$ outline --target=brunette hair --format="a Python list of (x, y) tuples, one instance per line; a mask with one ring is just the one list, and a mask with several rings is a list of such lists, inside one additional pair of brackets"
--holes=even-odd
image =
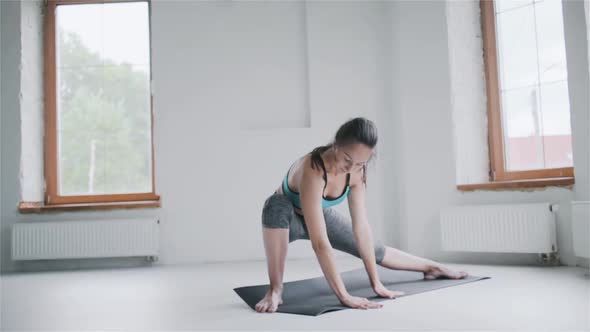
[[(367, 119), (362, 117), (358, 117), (349, 120), (340, 126), (332, 142), (328, 144), (314, 148), (310, 153), (311, 157), (312, 168), (316, 170), (316, 167), (325, 168), (320, 154), (334, 146), (344, 146), (349, 144), (360, 143), (372, 149), (376, 146), (378, 140), (377, 129), (373, 121)], [(366, 185), (366, 164), (363, 168), (363, 181)]]

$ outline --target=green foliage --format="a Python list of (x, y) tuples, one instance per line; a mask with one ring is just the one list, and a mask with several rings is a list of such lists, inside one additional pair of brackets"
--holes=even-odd
[[(69, 32), (58, 31), (58, 94), (58, 113), (60, 181), (60, 191), (62, 195), (105, 194), (151, 192), (151, 129), (149, 79), (149, 67), (139, 71), (127, 63), (119, 64), (104, 58), (85, 47), (77, 34)], [(94, 160), (94, 168), (91, 167), (93, 140), (95, 145)]]

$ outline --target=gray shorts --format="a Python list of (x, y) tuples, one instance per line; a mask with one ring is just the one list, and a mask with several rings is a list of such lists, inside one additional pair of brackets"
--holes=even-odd
[[(289, 242), (301, 239), (309, 240), (309, 234), (303, 217), (296, 213), (292, 204), (286, 196), (278, 193), (274, 193), (269, 197), (265, 201), (262, 212), (262, 226), (268, 228), (280, 228), (289, 229)], [(354, 237), (351, 221), (333, 208), (327, 208), (323, 210), (328, 238), (333, 248), (350, 254), (360, 258)], [(385, 254), (385, 247), (376, 240), (374, 245), (376, 261), (379, 265), (383, 259)]]

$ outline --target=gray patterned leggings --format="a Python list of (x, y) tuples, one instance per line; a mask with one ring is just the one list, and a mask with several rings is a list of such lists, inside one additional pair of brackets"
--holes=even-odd
[[(289, 229), (289, 242), (301, 239), (309, 240), (309, 235), (303, 217), (296, 213), (292, 204), (286, 196), (278, 193), (275, 193), (266, 199), (263, 207), (262, 216), (262, 221), (263, 227), (270, 228), (280, 228)], [(331, 208), (325, 208), (323, 212), (326, 224), (327, 234), (332, 247), (338, 250), (343, 251), (360, 258), (353, 234), (351, 222), (337, 211)], [(375, 255), (377, 264), (381, 263), (385, 254), (385, 248), (382, 244), (375, 241)]]

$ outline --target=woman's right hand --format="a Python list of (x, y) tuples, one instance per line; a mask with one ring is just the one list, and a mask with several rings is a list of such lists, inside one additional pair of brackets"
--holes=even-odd
[(352, 295), (347, 295), (340, 299), (340, 302), (344, 305), (352, 308), (361, 309), (372, 309), (379, 308), (383, 307), (383, 304), (371, 301), (366, 298), (351, 296)]

